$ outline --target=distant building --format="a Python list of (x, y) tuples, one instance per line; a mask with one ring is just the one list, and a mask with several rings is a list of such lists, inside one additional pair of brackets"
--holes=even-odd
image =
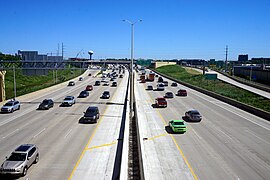
[(243, 61), (241, 62), (248, 61), (248, 54), (244, 55), (239, 55), (238, 57), (238, 61)]

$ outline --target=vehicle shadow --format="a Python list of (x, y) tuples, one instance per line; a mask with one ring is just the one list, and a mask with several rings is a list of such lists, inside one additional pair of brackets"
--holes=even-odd
[(13, 180), (21, 178), (18, 176), (6, 175), (2, 174), (4, 175), (0, 175), (0, 179), (7, 180)]
[(97, 124), (94, 122), (86, 122), (83, 117), (81, 117), (78, 122), (78, 124)]
[(182, 133), (178, 132), (178, 133), (173, 132), (171, 128), (167, 125), (166, 127), (165, 125), (165, 129), (168, 134), (175, 134), (173, 135), (178, 134), (184, 134), (186, 132), (180, 132)]

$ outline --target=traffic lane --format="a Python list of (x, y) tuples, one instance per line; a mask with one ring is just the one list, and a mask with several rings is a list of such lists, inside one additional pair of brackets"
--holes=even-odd
[(111, 180), (114, 171), (114, 167), (116, 151), (119, 136), (119, 132), (121, 124), (124, 105), (125, 95), (127, 88), (128, 76), (124, 76), (116, 91), (110, 99), (111, 104), (107, 106), (104, 115), (100, 119), (94, 131), (89, 140), (82, 153), (68, 179), (89, 179), (89, 177), (96, 179), (105, 179), (110, 178)]
[[(47, 140), (47, 135), (45, 134), (44, 144), (39, 145), (42, 150), (46, 149), (46, 151), (42, 153), (44, 157), (43, 159), (41, 158), (42, 166), (27, 177), (31, 178), (36, 179), (36, 178), (43, 179), (39, 177), (44, 177), (44, 179), (66, 179), (69, 175), (72, 169), (72, 165), (75, 165), (77, 159), (87, 141), (87, 140), (90, 135), (89, 133), (92, 133), (94, 128), (97, 124), (79, 124), (79, 126), (86, 127), (84, 130), (79, 128), (73, 130), (73, 128), (69, 129), (69, 127), (74, 127), (78, 126), (78, 121), (80, 119), (81, 115), (74, 119), (75, 124), (69, 126), (65, 129), (61, 130), (58, 129), (58, 125), (56, 124), (54, 129), (51, 129), (51, 131), (47, 131), (48, 136), (54, 132), (64, 132), (67, 134), (57, 134), (56, 137), (60, 140), (58, 141), (52, 137), (51, 140)], [(72, 149), (69, 143), (64, 143), (61, 137), (68, 137), (71, 136), (69, 142), (72, 142)], [(105, 104), (99, 104), (100, 109), (101, 113), (101, 117), (105, 115), (103, 113), (106, 106)], [(69, 120), (70, 114), (61, 118), (60, 122), (65, 122)], [(80, 105), (77, 109), (76, 112), (80, 111), (85, 110), (88, 106), (86, 108), (80, 107), (86, 104), (80, 103)], [(96, 101), (99, 101), (99, 94), (96, 92), (95, 97)], [(48, 144), (54, 146), (57, 148), (49, 148)], [(69, 149), (69, 151), (61, 152), (66, 149)], [(99, 87), (99, 89), (106, 88), (104, 87)], [(72, 159), (67, 157), (75, 157)], [(81, 143), (77, 146), (76, 143)], [(85, 134), (83, 130), (87, 131)], [(86, 98), (82, 100), (87, 100)], [(91, 128), (90, 131), (88, 128)], [(74, 133), (74, 136), (71, 134)], [(42, 160), (46, 160), (47, 161), (42, 161)], [(70, 171), (67, 171), (68, 168)]]
[[(176, 144), (173, 136), (171, 136), (166, 132), (164, 119), (159, 111), (159, 108), (153, 108), (152, 105), (154, 101), (152, 97), (148, 93), (145, 89), (144, 84), (136, 81), (135, 92), (138, 120), (138, 126), (140, 134), (141, 147), (143, 164), (144, 172), (145, 179), (175, 179), (176, 177), (179, 179), (198, 179), (192, 168), (192, 165), (190, 165), (188, 160), (182, 152), (181, 148)], [(164, 107), (163, 110), (167, 110)]]
[[(45, 129), (47, 128), (44, 128), (40, 130), (42, 131), (39, 131), (35, 134), (38, 135), (41, 133), (45, 132), (45, 130), (42, 130)], [(44, 118), (37, 118), (37, 121), (41, 123), (42, 125), (42, 121), (39, 120)], [(53, 118), (51, 118), (47, 116), (45, 117), (48, 117), (43, 119), (49, 119), (47, 118), (52, 119), (53, 122)], [(35, 135), (31, 136), (30, 134), (30, 138), (34, 136), (35, 138)], [(23, 142), (23, 140), (19, 140), (19, 142)], [(31, 121), (31, 124), (38, 124), (36, 123), (32, 123)], [(14, 144), (19, 144), (21, 143), (17, 143), (17, 142)], [(23, 131), (26, 132), (31, 132), (29, 131)], [(49, 112), (49, 111), (43, 111), (45, 112)], [(51, 115), (52, 111), (50, 111), (50, 112)], [(14, 146), (12, 150), (15, 148)], [(97, 99), (99, 98), (98, 96)], [(24, 136), (19, 136), (22, 137)], [(84, 109), (86, 109), (85, 107)], [(61, 113), (63, 113), (62, 111)], [(51, 110), (52, 110), (52, 109), (51, 108)], [(32, 119), (32, 118), (31, 117), (31, 119)], [(65, 120), (65, 119), (64, 118), (64, 120)], [(26, 121), (27, 121), (27, 120), (26, 119)], [(45, 123), (46, 123), (46, 122), (45, 121)], [(48, 122), (47, 121), (47, 123), (48, 123)], [(34, 129), (35, 129), (35, 128), (34, 127)], [(37, 129), (38, 129), (38, 128), (37, 127)], [(35, 133), (35, 132), (34, 131), (34, 133)], [(17, 138), (16, 137), (16, 139), (17, 139)], [(6, 146), (5, 145), (5, 147), (6, 147)], [(10, 150), (9, 149), (9, 151), (10, 151)], [(4, 153), (3, 152), (3, 154), (4, 154)]]
[[(267, 129), (269, 126), (265, 128), (258, 126), (258, 133), (262, 132), (260, 133), (264, 136), (260, 137), (254, 132), (250, 131), (250, 134), (246, 134), (249, 130), (246, 129), (253, 129), (255, 124), (250, 122), (232, 113), (228, 113), (224, 108), (217, 107), (214, 103), (213, 99), (209, 100), (210, 105), (206, 103), (205, 98), (202, 102), (202, 99), (198, 100), (191, 99), (187, 97), (183, 98), (177, 98), (180, 102), (176, 104), (169, 102), (168, 108), (173, 109), (170, 114), (174, 113), (174, 117), (181, 118), (181, 114), (185, 114), (183, 109), (182, 113), (176, 114), (178, 108), (181, 111), (181, 107), (196, 108), (200, 110), (203, 115), (203, 121), (199, 124), (204, 125), (204, 129), (194, 123), (192, 124), (194, 135), (197, 139), (201, 140), (203, 136), (208, 138), (205, 139), (212, 139), (209, 137), (213, 137), (217, 138), (220, 137), (219, 141), (216, 140), (212, 147), (216, 147), (216, 144), (237, 144), (233, 147), (239, 150), (235, 152), (244, 152), (242, 147), (247, 147), (251, 150), (245, 153), (248, 157), (244, 157), (247, 162), (248, 158), (251, 161), (247, 164), (252, 164), (249, 168), (246, 168), (241, 171), (239, 170), (236, 172), (242, 176), (240, 177), (253, 177), (258, 178), (259, 174), (263, 174), (266, 178), (269, 171), (269, 166), (267, 169), (267, 164), (263, 162), (265, 158), (266, 159), (270, 159), (267, 157), (269, 146), (269, 142), (265, 139), (269, 133)], [(232, 178), (238, 177), (235, 171), (233, 174), (233, 170), (236, 169), (235, 164), (240, 164), (235, 162), (228, 162), (231, 157), (223, 156), (225, 154), (230, 155), (232, 150), (227, 148), (228, 152), (224, 152), (224, 146), (222, 149), (215, 150), (212, 154), (215, 152), (223, 152), (223, 154), (218, 154), (216, 153), (215, 157), (219, 157), (219, 162), (224, 162), (230, 164), (223, 167), (228, 171), (224, 176), (225, 177), (229, 176), (230, 173)], [(258, 149), (250, 139), (254, 139), (254, 133), (258, 140), (254, 142), (260, 142), (256, 145), (263, 143), (265, 148), (260, 148)], [(254, 172), (259, 170), (251, 170), (249, 169), (254, 166), (257, 167), (261, 167), (259, 173), (257, 177)], [(239, 160), (239, 158), (243, 158), (240, 153), (237, 161), (237, 162), (241, 162), (246, 166), (247, 165)], [(257, 164), (251, 163), (254, 162), (250, 159), (256, 159)], [(257, 154), (259, 154), (258, 157), (254, 156), (253, 150)], [(207, 136), (206, 132), (210, 132), (213, 133)], [(195, 97), (201, 98), (202, 96), (201, 94)], [(179, 143), (183, 142), (183, 140), (179, 138)], [(212, 149), (209, 145), (206, 149)], [(186, 152), (191, 152), (192, 148), (188, 150)], [(210, 174), (209, 172), (206, 177), (209, 178)], [(157, 96), (161, 96), (161, 91)], [(173, 90), (169, 88), (165, 88), (168, 90)], [(202, 159), (201, 164), (205, 160)], [(227, 142), (232, 140), (232, 142), (230, 143)], [(206, 142), (201, 145), (207, 144)], [(189, 96), (192, 96), (189, 92)], [(199, 130), (195, 129), (199, 127)], [(205, 131), (208, 127), (208, 129), (205, 133)], [(194, 151), (191, 156), (194, 155)], [(209, 159), (207, 162), (211, 162)], [(207, 172), (204, 169), (203, 172)], [(219, 172), (216, 169), (215, 172)], [(213, 174), (213, 178), (216, 176)], [(259, 120), (263, 121), (262, 119)]]

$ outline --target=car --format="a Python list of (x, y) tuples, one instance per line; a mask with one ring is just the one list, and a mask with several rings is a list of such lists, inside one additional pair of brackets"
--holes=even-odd
[(63, 101), (61, 105), (62, 106), (73, 106), (71, 105), (75, 104), (75, 97), (73, 96), (66, 96)]
[(113, 81), (117, 78), (112, 77), (110, 80), (111, 81)]
[(172, 130), (174, 133), (185, 133), (186, 131), (186, 126), (183, 120), (181, 119), (177, 119), (179, 120), (173, 120), (169, 121), (169, 126)]
[(68, 84), (68, 86), (74, 86), (75, 84), (75, 82), (74, 81), (70, 81)]
[(152, 85), (148, 85), (146, 89), (147, 90), (153, 90), (153, 86)]
[(164, 86), (168, 86), (168, 81), (163, 81)]
[(163, 82), (163, 78), (162, 77), (158, 77), (158, 82)]
[(93, 85), (98, 86), (100, 85), (100, 81), (95, 81), (95, 84)]
[(89, 73), (88, 76), (91, 76), (93, 74)]
[(97, 123), (97, 118), (98, 120), (100, 115), (98, 107), (94, 106), (91, 106), (87, 108), (86, 112), (84, 112), (83, 121), (86, 122), (92, 122)]
[(107, 81), (105, 81), (103, 85), (104, 86), (109, 86), (109, 82)]
[(164, 91), (165, 89), (165, 87), (163, 83), (158, 83), (157, 88), (158, 91)]
[(159, 77), (158, 73), (157, 75), (156, 73), (155, 77)]
[(202, 117), (198, 110), (192, 109), (194, 110), (190, 110), (186, 112), (185, 111), (185, 116), (189, 121), (193, 121), (200, 122), (202, 119)]
[(113, 87), (117, 87), (117, 82), (113, 82), (111, 86)]
[(177, 87), (177, 83), (176, 82), (172, 82), (171, 86), (173, 87)]
[(174, 96), (172, 92), (166, 92), (164, 98), (173, 98)]
[(123, 78), (123, 77), (122, 73), (120, 76), (119, 74), (119, 78)]
[(167, 107), (167, 102), (165, 98), (161, 97), (157, 98), (155, 100), (155, 106), (158, 107)]
[(37, 146), (33, 144), (22, 144), (13, 151), (10, 156), (6, 158), (6, 159), (3, 163), (0, 168), (0, 174), (15, 175), (25, 176), (26, 175), (28, 170), (31, 166), (33, 164), (34, 164), (38, 163), (39, 159), (39, 151)]
[(84, 98), (89, 96), (89, 92), (85, 90), (83, 91), (81, 91), (78, 97), (80, 98)]
[(101, 97), (101, 98), (105, 99), (109, 99), (110, 97), (110, 92), (108, 91), (104, 91)]
[(79, 77), (79, 81), (83, 81), (83, 77)]
[(43, 110), (43, 109), (47, 109), (47, 110), (53, 107), (54, 105), (54, 101), (51, 99), (44, 99), (40, 104), (38, 108), (38, 109)]
[(20, 102), (17, 100), (13, 100), (15, 99), (11, 100), (6, 103), (2, 106), (1, 111), (3, 113), (12, 113), (16, 110), (19, 110), (20, 108)]
[(93, 86), (91, 85), (87, 85), (85, 90), (88, 91), (92, 91), (93, 90)]
[(187, 96), (187, 91), (183, 89), (181, 89), (177, 91), (176, 95), (179, 96)]

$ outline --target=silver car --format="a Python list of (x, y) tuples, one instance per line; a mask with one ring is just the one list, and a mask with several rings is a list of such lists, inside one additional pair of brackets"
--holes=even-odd
[(185, 113), (185, 117), (189, 119), (187, 120), (194, 121), (200, 122), (202, 119), (202, 117), (200, 113), (196, 110), (190, 110)]
[(12, 100), (10, 101), (9, 101), (5, 104), (2, 106), (1, 111), (2, 112), (11, 113), (15, 111), (15, 110), (19, 110), (20, 108), (20, 102), (16, 100)]
[(8, 156), (2, 165), (1, 164), (0, 170), (0, 174), (4, 174), (17, 175), (25, 176), (27, 173), (28, 168), (33, 164), (38, 162), (39, 160), (39, 155), (38, 148), (36, 145), (32, 144), (24, 144), (22, 145), (21, 145), (14, 150), (9, 157)]
[(75, 104), (75, 97), (73, 96), (66, 96), (63, 101), (61, 105), (62, 106), (73, 106), (71, 105)]

